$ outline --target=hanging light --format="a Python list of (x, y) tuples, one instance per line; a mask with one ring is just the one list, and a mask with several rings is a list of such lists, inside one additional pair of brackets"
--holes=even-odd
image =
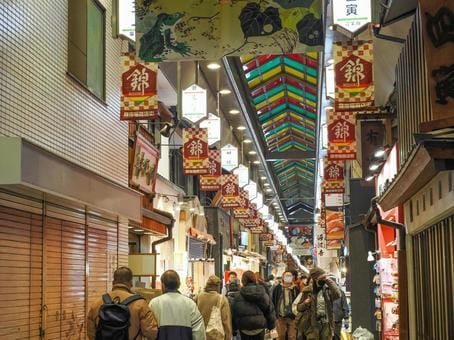
[(224, 95), (226, 95), (231, 94), (231, 90), (229, 89), (221, 89), (219, 92), (219, 94)]
[(242, 131), (246, 130), (246, 127), (241, 125), (237, 127), (237, 130)]
[(371, 165), (370, 163), (369, 170), (374, 171), (376, 171), (380, 166), (380, 164), (378, 163), (372, 163)]
[(208, 64), (207, 67), (208, 69), (213, 70), (217, 70), (221, 68), (221, 65), (220, 64), (215, 62), (212, 62)]
[(382, 158), (384, 155), (385, 157), (386, 151), (384, 148), (381, 148), (377, 150), (374, 153), (374, 157), (377, 158)]
[(248, 152), (250, 155), (255, 155), (258, 153), (254, 150), (252, 150)]
[(253, 160), (253, 164), (260, 164), (260, 161), (259, 160), (255, 160), (254, 162)]
[(373, 180), (374, 178), (374, 176), (372, 175), (369, 176), (364, 179), (369, 182)]
[(246, 139), (242, 141), (244, 142), (242, 143), (248, 144), (252, 143), (252, 140), (248, 139)]

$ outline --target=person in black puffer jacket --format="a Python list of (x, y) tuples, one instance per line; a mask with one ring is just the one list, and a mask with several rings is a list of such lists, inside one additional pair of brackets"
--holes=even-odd
[(254, 273), (251, 271), (246, 271), (243, 275), (241, 280), (243, 285), (239, 293), (235, 298), (233, 302), (232, 311), (233, 326), (234, 330), (239, 330), (242, 340), (263, 340), (264, 338), (266, 329), (270, 330), (274, 329), (276, 318), (273, 305), (263, 286), (257, 285)]

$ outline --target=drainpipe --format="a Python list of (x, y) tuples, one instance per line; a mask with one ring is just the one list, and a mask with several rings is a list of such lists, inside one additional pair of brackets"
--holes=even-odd
[(371, 202), (377, 218), (377, 223), (385, 225), (393, 228), (399, 232), (399, 245), (398, 250), (405, 250), (406, 246), (405, 245), (405, 238), (406, 234), (405, 229), (405, 225), (400, 223), (395, 222), (383, 219), (377, 204), (377, 197), (374, 197)]
[[(172, 239), (173, 235), (173, 229), (175, 221), (176, 220), (172, 218), (172, 220), (171, 224), (166, 226), (167, 228), (167, 236), (163, 238), (156, 241), (152, 242), (151, 246), (152, 252), (155, 256), (155, 261), (154, 259), (155, 265), (155, 270), (157, 267), (157, 257), (156, 246)], [(152, 278), (152, 288), (156, 288), (156, 276), (155, 274)]]

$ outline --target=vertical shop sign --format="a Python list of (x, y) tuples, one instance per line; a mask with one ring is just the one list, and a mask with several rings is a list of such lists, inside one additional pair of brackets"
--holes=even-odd
[(212, 113), (208, 113), (208, 118), (199, 123), (199, 127), (202, 128), (206, 128), (208, 131), (208, 142), (210, 146), (220, 141), (221, 135), (221, 127), (220, 118)]
[[(439, 0), (420, 0), (420, 14), (422, 18), (425, 51), (430, 93), (430, 102), (434, 120), (438, 120), (450, 118), (454, 120), (454, 61), (453, 57), (454, 53), (454, 40), (453, 36), (454, 18), (454, 5), (453, 1)], [(442, 126), (448, 127), (448, 122)]]
[(155, 192), (155, 187), (159, 157), (159, 150), (151, 144), (152, 137), (145, 128), (141, 127), (137, 132), (134, 150), (134, 158), (132, 164), (130, 182), (131, 186), (135, 187), (144, 192), (151, 194)]
[(328, 160), (352, 160), (356, 159), (356, 141), (355, 118), (355, 114), (351, 112), (336, 112), (333, 110), (328, 110)]
[(238, 166), (238, 148), (230, 144), (228, 144), (221, 148), (221, 166), (228, 171), (232, 170)]
[(363, 174), (365, 174), (373, 160), (373, 156), (374, 152), (385, 144), (385, 129), (384, 124), (380, 121), (361, 121), (361, 163)]
[(371, 22), (371, 0), (337, 0), (332, 2), (333, 10), (333, 23), (353, 33), (364, 27), (367, 24)]
[(207, 117), (207, 91), (203, 88), (197, 85), (198, 84), (194, 84), (182, 91), (182, 117), (186, 119), (190, 122), (194, 124), (203, 119)]
[(222, 173), (221, 168), (221, 155), (220, 150), (209, 150), (208, 153), (209, 162), (208, 175), (200, 175), (199, 179), (200, 183), (200, 191), (217, 191), (221, 189), (220, 182), (220, 177)]
[(345, 192), (344, 179), (344, 161), (331, 161), (325, 158), (324, 161), (324, 180), (322, 185), (323, 193), (326, 194), (332, 194), (337, 193), (341, 194)]
[(257, 194), (257, 185), (254, 181), (250, 180), (248, 185), (247, 185), (243, 188), (248, 192), (249, 198), (250, 202), (251, 201), (256, 198)]
[(239, 197), (239, 193), (238, 176), (234, 175), (222, 175), (221, 178), (221, 189), (222, 199), (221, 206), (224, 208), (237, 208), (240, 206)]
[(239, 186), (242, 188), (246, 186), (249, 182), (249, 168), (245, 166), (242, 164), (240, 164), (237, 168), (233, 170), (233, 173), (237, 175), (238, 175), (239, 181)]
[(158, 67), (155, 63), (139, 61), (136, 57), (134, 53), (126, 53), (121, 57), (122, 71), (122, 79), (120, 107), (120, 120), (149, 120), (156, 119), (158, 115), (157, 82), (157, 73)]
[(237, 218), (247, 218), (249, 213), (249, 203), (248, 194), (245, 190), (240, 188), (239, 205), (239, 207), (234, 209), (234, 216)]
[(259, 192), (257, 192), (256, 197), (256, 198), (251, 201), (256, 204), (257, 208), (257, 209), (261, 209), (263, 206), (263, 194)]
[(342, 209), (335, 210), (331, 208), (331, 209), (326, 208), (326, 241), (335, 240), (344, 240), (344, 229), (345, 225), (344, 218), (344, 213)]
[(371, 41), (349, 41), (345, 42), (338, 42), (334, 44), (335, 80), (335, 107), (337, 111), (356, 111), (359, 109), (366, 109), (371, 107), (374, 103), (373, 61), (373, 45)]
[(117, 0), (118, 12), (116, 13), (118, 20), (118, 34), (128, 38), (135, 41), (135, 0)]
[(206, 129), (192, 128), (183, 129), (183, 173), (186, 175), (200, 175), (207, 174), (209, 170), (208, 145), (208, 133)]

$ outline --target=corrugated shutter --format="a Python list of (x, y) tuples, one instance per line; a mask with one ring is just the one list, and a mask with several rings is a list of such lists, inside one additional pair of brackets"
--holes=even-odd
[(4, 340), (13, 339), (39, 339), (41, 322), (42, 270), (42, 217), (40, 213), (42, 205), (39, 201), (31, 200), (21, 197), (14, 196), (4, 192), (0, 192), (0, 277), (3, 277), (0, 281), (0, 338)]
[(88, 224), (88, 289), (88, 307), (107, 291), (111, 289), (111, 285), (113, 278), (113, 272), (117, 266), (117, 221), (113, 221), (99, 217), (89, 216), (87, 220)]

